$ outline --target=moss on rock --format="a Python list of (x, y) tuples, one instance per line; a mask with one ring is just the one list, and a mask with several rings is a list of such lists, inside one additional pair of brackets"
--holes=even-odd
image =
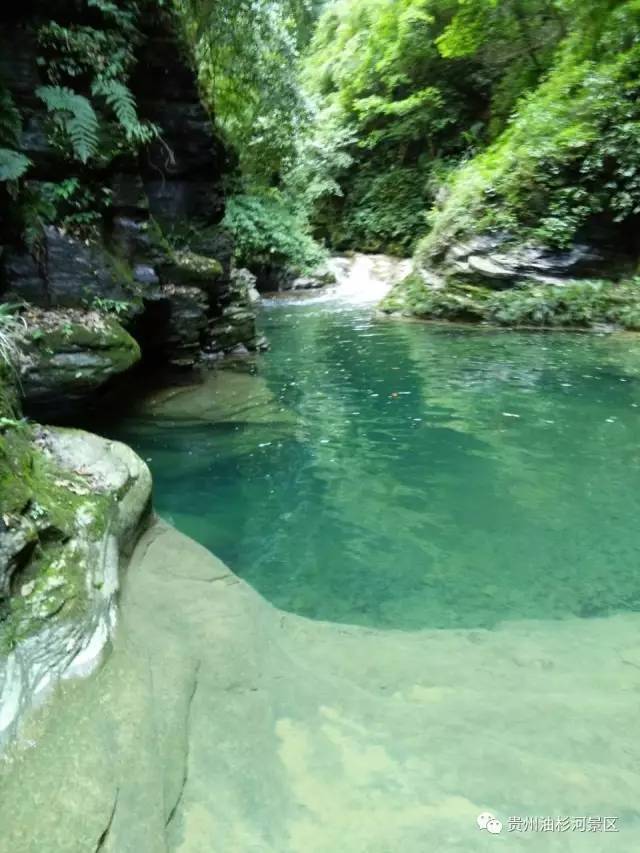
[(528, 284), (502, 291), (451, 281), (442, 287), (430, 287), (418, 273), (413, 273), (393, 288), (379, 307), (386, 313), (429, 319), (468, 322), (485, 322), (503, 326), (588, 329), (604, 325), (630, 330), (640, 330), (640, 280), (636, 279), (620, 284), (606, 281), (576, 281), (561, 285), (534, 285)]
[(4, 430), (0, 437), (0, 616), (0, 648), (10, 648), (39, 629), (53, 616), (73, 618), (86, 603), (86, 550), (76, 538), (81, 529), (91, 541), (99, 541), (105, 536), (114, 511), (113, 500), (93, 487), (81, 474), (61, 468), (47, 448), (45, 434), (38, 428), (24, 424)]
[(172, 261), (164, 270), (164, 277), (174, 284), (179, 284), (197, 286), (208, 286), (222, 275), (223, 269), (221, 263), (213, 257), (208, 257), (186, 249), (173, 252)]
[(86, 673), (99, 664), (115, 623), (115, 598), (118, 593), (121, 558), (127, 556), (147, 515), (150, 503), (151, 481), (147, 467), (126, 447), (77, 430), (48, 429), (23, 423), (3, 429), (0, 435), (0, 661), (0, 741), (14, 730), (23, 711), (30, 706), (43, 684), (54, 683), (63, 673)]
[(24, 357), (22, 369), (22, 384), (26, 398), (32, 401), (55, 400), (62, 395), (74, 399), (84, 396), (100, 386), (111, 377), (128, 369), (140, 359), (140, 346), (115, 318), (92, 311), (85, 312), (76, 310), (52, 311), (30, 310), (26, 316), (27, 331), (24, 337)]

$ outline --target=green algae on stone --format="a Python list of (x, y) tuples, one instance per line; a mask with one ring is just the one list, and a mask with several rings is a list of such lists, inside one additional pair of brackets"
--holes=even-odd
[(66, 310), (62, 311), (37, 311), (32, 309), (26, 314), (27, 331), (24, 337), (24, 355), (22, 369), (22, 382), (26, 398), (34, 399), (49, 398), (55, 399), (66, 395), (81, 396), (96, 389), (111, 377), (131, 368), (141, 357), (139, 345), (115, 318), (93, 311)]
[(414, 316), (423, 318), (478, 322), (486, 318), (486, 303), (490, 294), (485, 289), (468, 285), (449, 286), (440, 288), (428, 286), (419, 273), (414, 272), (395, 285), (379, 306), (383, 312), (393, 314), (399, 313), (406, 316)]
[(3, 510), (0, 519), (0, 745), (11, 739), (26, 711), (37, 701), (43, 685), (53, 685), (62, 677), (89, 673), (102, 661), (115, 625), (115, 602), (120, 584), (120, 571), (147, 517), (150, 506), (151, 479), (146, 465), (127, 447), (77, 430), (52, 429), (21, 425), (4, 433), (4, 454), (0, 459)]
[(432, 286), (416, 271), (394, 286), (379, 307), (384, 313), (428, 319), (467, 322), (483, 322), (504, 326), (576, 329), (590, 329), (602, 324), (634, 331), (640, 329), (640, 279), (619, 283), (596, 280), (570, 281), (565, 284), (533, 284), (522, 282), (519, 286), (499, 291), (478, 285), (457, 281), (454, 276), (441, 286)]
[(165, 277), (173, 283), (198, 286), (208, 285), (220, 277), (223, 271), (222, 266), (218, 260), (185, 249), (176, 251), (172, 254), (172, 263), (165, 269)]
[(37, 631), (52, 616), (71, 618), (78, 615), (86, 601), (86, 555), (72, 542), (81, 528), (91, 540), (98, 541), (106, 535), (114, 510), (113, 501), (90, 485), (82, 476), (60, 468), (41, 445), (38, 429), (24, 426), (6, 431), (0, 438), (0, 605), (4, 613), (4, 624), (0, 626), (0, 646), (10, 647)]

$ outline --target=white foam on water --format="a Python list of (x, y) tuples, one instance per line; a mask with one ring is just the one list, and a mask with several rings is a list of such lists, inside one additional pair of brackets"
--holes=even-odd
[(385, 297), (393, 285), (409, 274), (411, 267), (411, 260), (382, 255), (369, 255), (355, 252), (352, 256), (335, 256), (329, 259), (328, 266), (336, 277), (336, 284), (318, 291), (299, 291), (295, 293), (287, 292), (285, 296), (264, 299), (265, 304), (303, 305), (321, 303), (356, 306), (373, 306)]

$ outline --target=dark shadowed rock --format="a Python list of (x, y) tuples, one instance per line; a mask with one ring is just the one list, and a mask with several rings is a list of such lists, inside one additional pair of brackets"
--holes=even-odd
[(628, 269), (628, 257), (614, 250), (601, 248), (594, 245), (577, 243), (565, 250), (559, 250), (540, 245), (515, 243), (507, 234), (473, 236), (464, 241), (454, 243), (446, 249), (441, 259), (426, 269), (434, 283), (443, 282), (449, 279), (461, 280), (493, 289), (505, 289), (520, 283), (561, 284), (566, 281), (584, 278), (614, 277)]
[(81, 400), (96, 390), (112, 377), (128, 369), (140, 359), (140, 349), (135, 340), (115, 319), (93, 311), (65, 310), (40, 311), (33, 309), (25, 315), (27, 330), (24, 337), (21, 383), (26, 405), (32, 410), (58, 411)]
[(160, 288), (161, 299), (166, 300), (169, 306), (169, 313), (166, 339), (164, 345), (166, 358), (169, 363), (180, 366), (193, 365), (198, 357), (207, 327), (207, 303), (206, 296), (200, 288), (181, 285), (167, 284)]
[(43, 240), (36, 257), (25, 250), (10, 249), (5, 253), (3, 274), (6, 299), (18, 298), (42, 307), (67, 307), (90, 306), (97, 297), (123, 301), (130, 300), (133, 294), (121, 270), (116, 267), (101, 243), (87, 244), (54, 226), (44, 228)]

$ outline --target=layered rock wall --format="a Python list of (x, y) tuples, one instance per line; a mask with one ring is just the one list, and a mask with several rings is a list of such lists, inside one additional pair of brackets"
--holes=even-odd
[[(135, 338), (146, 361), (192, 366), (204, 351), (223, 352), (240, 342), (250, 349), (256, 346), (255, 316), (231, 286), (232, 240), (220, 225), (224, 210), (223, 176), (233, 168), (233, 159), (216, 132), (200, 99), (194, 70), (171, 13), (142, 14), (136, 64), (130, 83), (140, 118), (157, 126), (157, 135), (139, 156), (125, 150), (105, 166), (98, 156), (81, 165), (53, 143), (46, 108), (34, 92), (46, 82), (37, 28), (50, 18), (68, 27), (85, 23), (90, 11), (81, 4), (60, 3), (52, 7), (36, 2), (28, 14), (18, 18), (10, 10), (0, 12), (0, 75), (23, 118), (21, 150), (32, 162), (19, 190), (25, 198), (47, 186), (63, 187), (70, 180), (105, 200), (87, 237), (43, 216), (30, 243), (13, 217), (0, 218), (0, 301), (33, 305), (52, 314), (46, 324), (67, 329), (62, 351), (49, 347), (34, 369), (33, 353), (43, 349), (30, 343), (31, 361), (26, 368), (25, 394), (44, 406), (56, 404), (57, 361), (68, 361), (69, 350), (79, 366), (78, 396), (86, 395), (136, 362), (141, 355), (133, 345), (118, 349), (74, 336), (77, 316), (69, 323), (65, 311), (96, 311), (113, 315), (107, 325), (111, 332), (120, 324)], [(39, 336), (40, 327), (32, 313), (30, 330)], [(6, 192), (0, 215), (10, 209)]]

